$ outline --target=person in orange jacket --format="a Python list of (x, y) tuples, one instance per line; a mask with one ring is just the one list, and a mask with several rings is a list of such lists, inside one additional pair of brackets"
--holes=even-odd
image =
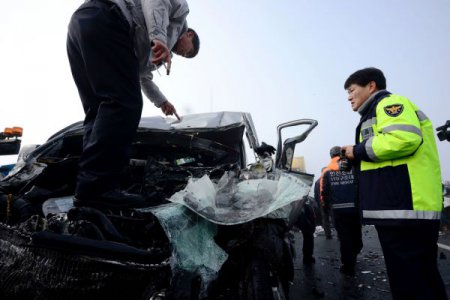
[(320, 183), (319, 187), (320, 193), (320, 202), (322, 210), (322, 225), (324, 229), (325, 233), (326, 239), (332, 239), (331, 225), (333, 221), (332, 222), (333, 216), (330, 207), (324, 202), (323, 191), (323, 176), (326, 172), (330, 170), (335, 170), (333, 171), (339, 170), (338, 159), (339, 161), (341, 148), (339, 146), (335, 146), (330, 149), (330, 153), (331, 161), (322, 171), (320, 179)]

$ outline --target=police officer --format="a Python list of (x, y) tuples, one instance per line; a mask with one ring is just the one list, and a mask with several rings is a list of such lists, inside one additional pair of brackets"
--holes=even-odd
[(332, 221), (333, 217), (332, 210), (329, 205), (324, 202), (323, 194), (322, 196), (323, 190), (323, 176), (327, 171), (332, 170), (339, 170), (339, 166), (338, 163), (341, 149), (339, 146), (335, 146), (330, 149), (330, 157), (331, 159), (329, 163), (322, 171), (320, 179), (320, 200), (322, 211), (322, 223), (325, 233), (327, 241), (328, 240), (332, 239), (331, 226)]
[(152, 71), (159, 66), (165, 65), (169, 73), (171, 62), (171, 52), (188, 58), (193, 57), (198, 53), (199, 41), (197, 34), (187, 26), (186, 17), (189, 12), (186, 0), (87, 0), (74, 13), (69, 24), (67, 43), (67, 50), (72, 74), (78, 90), (85, 113), (83, 150), (79, 162), (80, 167), (74, 200), (75, 206), (90, 206), (100, 208), (125, 208), (146, 206), (144, 199), (138, 195), (132, 195), (120, 189), (120, 177), (128, 163), (132, 141), (139, 123), (143, 104), (141, 88), (149, 99), (167, 115), (176, 114), (175, 108), (164, 96), (152, 80)]
[(408, 99), (399, 95), (392, 94), (386, 90), (386, 80), (381, 70), (374, 68), (366, 68), (351, 74), (344, 84), (353, 111), (357, 111), (362, 116), (356, 130), (356, 144), (343, 147), (347, 158), (354, 161), (359, 166), (358, 178), (359, 198), (363, 224), (374, 224), (377, 231), (385, 259), (393, 299), (447, 299), (445, 288), (437, 266), (437, 246), (439, 223), (442, 207), (441, 182), (440, 166), (432, 124), (424, 112)]
[[(357, 191), (355, 183), (353, 170), (350, 167), (349, 170), (341, 168), (337, 169), (327, 169), (323, 175), (323, 186), (322, 195), (325, 206), (331, 207), (334, 218), (334, 223), (340, 243), (341, 263), (340, 271), (344, 274), (354, 276), (355, 272), (356, 259), (362, 248), (362, 239), (360, 217), (356, 207)], [(340, 147), (333, 147), (331, 151), (341, 150)]]

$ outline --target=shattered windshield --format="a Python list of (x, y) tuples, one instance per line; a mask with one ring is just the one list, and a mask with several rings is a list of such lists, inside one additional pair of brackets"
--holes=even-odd
[(230, 225), (244, 223), (273, 212), (297, 200), (308, 194), (312, 181), (308, 176), (297, 176), (279, 171), (270, 174), (267, 177), (258, 179), (247, 179), (237, 178), (233, 171), (227, 171), (220, 179), (217, 183), (213, 182), (210, 177), (206, 175), (200, 178), (190, 178), (185, 189), (174, 194), (169, 200), (172, 202), (182, 204), (213, 223), (225, 225)]
[(277, 171), (267, 174), (262, 178), (253, 178), (262, 176), (256, 171), (242, 170), (239, 175), (234, 171), (226, 171), (219, 180), (212, 179), (207, 175), (197, 178), (191, 177), (185, 188), (170, 197), (171, 204), (166, 204), (155, 208), (141, 209), (141, 211), (150, 211), (157, 217), (171, 242), (173, 249), (171, 264), (172, 271), (176, 273), (186, 271), (198, 274), (202, 279), (202, 294), (206, 291), (207, 285), (216, 278), (218, 272), (229, 255), (214, 242), (214, 237), (217, 232), (217, 225), (231, 225), (244, 223), (262, 217), (288, 219), (293, 203), (308, 194), (312, 181), (312, 175), (302, 174), (295, 175)]

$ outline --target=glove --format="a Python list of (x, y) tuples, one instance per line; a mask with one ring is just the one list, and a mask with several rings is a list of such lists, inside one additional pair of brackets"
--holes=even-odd
[(262, 142), (260, 146), (255, 149), (255, 151), (258, 155), (263, 157), (267, 155), (271, 156), (272, 155), (276, 152), (276, 150), (273, 146), (269, 145), (264, 142)]

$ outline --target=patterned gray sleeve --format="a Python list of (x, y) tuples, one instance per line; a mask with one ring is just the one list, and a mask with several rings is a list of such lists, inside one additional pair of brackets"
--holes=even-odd
[(184, 0), (142, 0), (142, 9), (150, 40), (157, 39), (161, 41), (170, 48), (174, 45), (168, 45), (169, 39), (177, 41), (179, 33), (183, 30), (186, 23), (186, 17), (190, 11), (187, 2)]
[(167, 99), (162, 93), (158, 87), (154, 82), (152, 79), (153, 79), (153, 75), (151, 71), (147, 71), (149, 72), (141, 73), (141, 87), (145, 95), (149, 100), (153, 102), (156, 107), (160, 107)]

